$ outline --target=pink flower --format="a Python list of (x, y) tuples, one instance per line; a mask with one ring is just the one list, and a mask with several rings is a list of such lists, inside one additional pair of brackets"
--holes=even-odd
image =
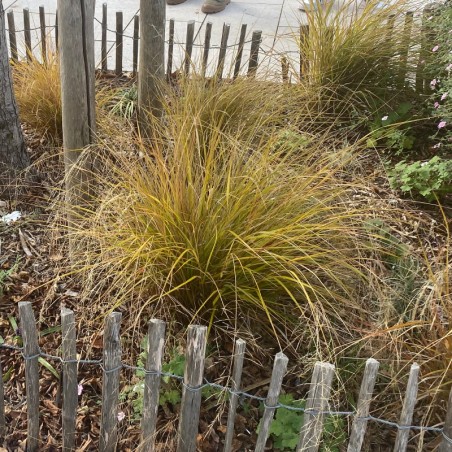
[(430, 83), (431, 88), (434, 89), (434, 87), (435, 87), (437, 83), (437, 79), (435, 79), (437, 78), (433, 79)]
[(435, 45), (432, 49), (432, 52), (436, 52), (439, 48), (439, 45)]
[(386, 121), (388, 118), (388, 116), (386, 115), (381, 118), (382, 121)]
[(435, 149), (439, 149), (441, 147), (441, 143), (438, 143), (434, 145), (433, 148)]
[(452, 63), (450, 64), (446, 67), (446, 71), (449, 71), (449, 73), (452, 69)]
[(440, 104), (437, 102), (434, 103), (434, 108), (437, 109), (440, 107)]
[(124, 420), (125, 416), (125, 413), (121, 411), (119, 413), (118, 411), (117, 418), (118, 422), (122, 422), (120, 421)]
[(446, 121), (443, 121), (439, 122), (439, 123), (437, 127), (438, 127), (438, 129), (444, 128), (447, 124), (447, 122)]
[(82, 394), (83, 390), (83, 385), (79, 384), (78, 385), (78, 396), (80, 396)]
[(444, 92), (442, 96), (441, 97), (441, 101), (445, 100), (447, 98), (448, 94), (448, 92)]

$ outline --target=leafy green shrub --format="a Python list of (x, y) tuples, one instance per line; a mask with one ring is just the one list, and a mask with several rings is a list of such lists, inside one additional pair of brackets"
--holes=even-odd
[[(279, 451), (290, 451), (295, 450), (298, 443), (300, 431), (304, 416), (302, 411), (297, 411), (282, 407), (276, 410), (275, 416), (271, 424), (269, 432), (273, 442), (274, 448)], [(322, 445), (320, 449), (323, 452), (339, 452), (341, 446), (346, 442), (345, 422), (340, 416), (327, 416), (325, 419), (322, 441)], [(306, 402), (303, 400), (295, 400), (291, 394), (282, 394), (279, 399), (279, 403), (296, 408), (305, 408)]]
[(404, 161), (398, 162), (394, 168), (388, 170), (390, 184), (392, 188), (399, 189), (404, 193), (409, 193), (415, 195), (420, 195), (429, 200), (434, 200), (436, 196), (440, 196), (444, 194), (452, 192), (452, 160), (444, 159), (436, 156), (428, 161), (423, 162), (417, 161), (412, 163), (408, 163)]

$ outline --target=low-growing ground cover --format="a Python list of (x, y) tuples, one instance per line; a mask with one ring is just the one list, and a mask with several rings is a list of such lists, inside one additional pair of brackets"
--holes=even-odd
[[(143, 359), (141, 346), (146, 323), (150, 317), (161, 317), (171, 324), (166, 365), (169, 371), (179, 373), (186, 324), (195, 321), (210, 325), (207, 379), (224, 383), (234, 336), (241, 336), (250, 343), (244, 385), (249, 390), (265, 396), (273, 353), (281, 349), (290, 355), (292, 368), (284, 386), (285, 398), (300, 405), (307, 392), (298, 383), (308, 380), (314, 360), (327, 359), (338, 366), (334, 406), (353, 408), (364, 359), (373, 356), (382, 361), (381, 387), (372, 406), (374, 415), (397, 422), (405, 382), (401, 377), (414, 359), (422, 368), (420, 400), (413, 424), (432, 425), (444, 418), (444, 403), (450, 389), (450, 225), (451, 200), (447, 193), (433, 186), (426, 200), (404, 198), (414, 190), (392, 191), (386, 172), (398, 183), (396, 161), (432, 153), (437, 143), (447, 148), (447, 109), (441, 110), (441, 117), (421, 116), (421, 105), (431, 97), (399, 84), (398, 49), (384, 49), (380, 24), (397, 10), (370, 12), (347, 33), (339, 19), (326, 23), (321, 11), (309, 19), (331, 30), (300, 44), (311, 46), (322, 71), (311, 65), (312, 76), (287, 86), (252, 80), (206, 81), (195, 76), (163, 88), (164, 120), (153, 123), (155, 132), (149, 141), (140, 138), (134, 123), (135, 85), (105, 86), (98, 90), (98, 143), (87, 151), (96, 158), (95, 189), (77, 228), (65, 228), (61, 156), (42, 138), (52, 132), (47, 122), (27, 120), (28, 138), (38, 179), (24, 188), (17, 199), (5, 200), (0, 209), (22, 211), (23, 217), (17, 223), (0, 224), (2, 313), (0, 336), (7, 341), (20, 341), (16, 323), (16, 302), (27, 299), (40, 309), (41, 347), (52, 354), (59, 348), (58, 335), (48, 328), (56, 325), (61, 302), (75, 310), (79, 324), (79, 350), (83, 357), (98, 357), (101, 352), (100, 331), (104, 314), (114, 309), (123, 311), (125, 360), (133, 365)], [(77, 421), (86, 447), (98, 437), (100, 372), (81, 368), (81, 402)], [(122, 389), (121, 450), (137, 447), (141, 375), (126, 371)], [(172, 450), (181, 389), (168, 383), (162, 390), (158, 443), (161, 450)], [(57, 379), (46, 367), (42, 384), (45, 401), (43, 434), (50, 450), (59, 442)], [(216, 395), (206, 394), (199, 441), (200, 450), (216, 450), (224, 433), (224, 412), (217, 416)], [(242, 403), (236, 441), (240, 451), (250, 447), (258, 429), (259, 404)], [(8, 414), (16, 432), (7, 440), (16, 448), (24, 438), (24, 411), (19, 405), (23, 388), (6, 385), (14, 407)], [(286, 422), (288, 433), (300, 420), (281, 410), (272, 431), (271, 447), (291, 447), (293, 438), (281, 435)], [(372, 425), (367, 450), (385, 450), (394, 431)], [(10, 355), (3, 363), (8, 382), (23, 374), (23, 366)], [(331, 449), (343, 445), (347, 424), (332, 425)], [(57, 117), (60, 106), (56, 96), (49, 109), (34, 108), (34, 116)], [(79, 243), (78, 253), (67, 259), (67, 236)], [(376, 42), (380, 52), (369, 61), (357, 42), (371, 50)], [(428, 434), (415, 439), (424, 451), (434, 446)], [(442, 72), (439, 95), (447, 93), (449, 71)], [(431, 139), (417, 139), (428, 125), (435, 126)], [(27, 102), (38, 105), (46, 96), (27, 97)], [(43, 79), (41, 71), (51, 71), (51, 64), (36, 71), (36, 78)], [(380, 95), (386, 83), (387, 97)], [(368, 71), (359, 72), (367, 62)], [(341, 46), (343, 55), (333, 50)]]

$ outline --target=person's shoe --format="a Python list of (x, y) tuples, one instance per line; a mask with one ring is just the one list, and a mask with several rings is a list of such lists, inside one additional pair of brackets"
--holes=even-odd
[(166, 0), (167, 5), (175, 5), (180, 4), (186, 1), (187, 0)]
[(202, 10), (203, 13), (207, 14), (216, 13), (224, 10), (226, 6), (230, 3), (230, 0), (205, 0), (201, 10)]

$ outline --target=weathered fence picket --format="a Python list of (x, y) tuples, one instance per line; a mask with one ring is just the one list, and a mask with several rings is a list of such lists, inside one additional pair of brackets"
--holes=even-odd
[[(114, 451), (117, 447), (118, 403), (122, 363), (121, 358), (120, 323), (122, 314), (115, 312), (107, 316), (105, 326), (103, 360), (79, 361), (76, 352), (76, 334), (74, 312), (63, 307), (61, 311), (62, 351), (61, 357), (44, 354), (46, 358), (63, 361), (63, 395), (62, 418), (63, 432), (62, 451), (76, 450), (76, 424), (78, 397), (77, 366), (79, 362), (101, 366), (103, 370), (102, 393), (102, 408), (98, 449), (102, 451)], [(188, 329), (179, 426), (177, 436), (177, 452), (192, 452), (196, 450), (206, 348), (206, 327), (192, 325)], [(38, 342), (38, 334), (31, 303), (21, 301), (18, 306), (20, 319), (20, 329), (23, 340), (23, 348), (0, 343), (0, 349), (11, 349), (21, 351), (24, 358), (27, 408), (27, 450), (39, 451), (39, 360), (42, 355)], [(148, 325), (147, 359), (144, 370), (144, 387), (140, 450), (154, 451), (159, 401), (159, 389), (162, 376), (162, 360), (164, 351), (165, 321), (151, 319)], [(306, 404), (297, 451), (309, 452), (317, 451), (321, 443), (324, 417), (331, 414), (340, 415), (330, 411), (329, 402), (334, 372), (334, 365), (319, 362), (315, 365)], [(343, 412), (342, 415), (354, 415), (347, 452), (360, 452), (368, 420), (381, 421), (368, 415), (379, 365), (373, 358), (367, 360), (361, 385), (356, 412)], [(287, 357), (281, 352), (276, 354), (269, 388), (255, 446), (257, 452), (264, 451), (272, 419), (279, 406), (279, 393), (288, 362)], [(240, 389), (246, 343), (238, 338), (234, 348), (234, 361), (231, 386), (222, 388), (231, 396), (223, 452), (231, 452), (234, 434), (234, 423), (239, 394), (245, 397), (251, 397)], [(418, 364), (413, 364), (410, 370), (394, 451), (401, 452), (406, 451), (417, 394), (419, 370)], [(452, 395), (451, 391), (443, 430), (431, 427), (416, 427), (439, 433), (442, 437), (439, 452), (452, 452)], [(4, 397), (2, 380), (0, 377), (0, 436), (7, 436), (9, 425), (5, 423)], [(2, 373), (2, 365), (0, 361), (0, 376)]]
[(306, 410), (304, 414), (303, 423), (300, 432), (300, 437), (296, 452), (315, 452), (319, 449), (321, 438), (323, 432), (324, 414), (323, 412), (328, 410), (330, 396), (335, 367), (331, 364), (322, 362), (316, 362), (314, 369), (311, 384), (306, 405)]
[(123, 14), (121, 11), (117, 11), (116, 14), (116, 59), (115, 72), (117, 76), (122, 75), (123, 71)]
[(104, 73), (108, 70), (107, 55), (107, 3), (102, 3), (102, 21), (101, 25), (102, 29), (101, 36), (101, 68)]
[(192, 53), (193, 51), (194, 37), (195, 21), (192, 20), (187, 23), (186, 44), (185, 54), (184, 67), (184, 72), (187, 76), (189, 73), (190, 66), (192, 63)]
[(99, 451), (104, 452), (113, 452), (116, 450), (117, 436), (117, 424), (119, 393), (119, 384), (121, 365), (121, 352), (120, 331), (121, 313), (117, 312), (113, 312), (107, 316), (105, 325), (104, 334), (103, 371), (102, 404), (100, 439)]
[(174, 45), (175, 20), (170, 18), (169, 25), (168, 47), (168, 55), (167, 62), (166, 75), (168, 82), (171, 78), (172, 70), (173, 59)]
[(20, 327), (23, 340), (23, 350), (25, 362), (25, 373), (27, 401), (27, 451), (33, 452), (38, 450), (39, 446), (39, 377), (38, 360), (40, 352), (38, 341), (38, 334), (32, 306), (30, 302), (19, 302)]
[(24, 8), (23, 11), (24, 31), (25, 49), (28, 62), (32, 60), (32, 53), (31, 36), (30, 17), (30, 13), (28, 8)]
[(400, 64), (400, 71), (398, 75), (398, 84), (401, 88), (404, 86), (407, 73), (407, 65), (410, 43), (410, 38), (412, 30), (413, 24), (414, 12), (408, 11), (405, 16), (404, 28), (402, 36), (403, 42), (401, 47)]
[(132, 75), (134, 78), (137, 74), (138, 68), (138, 64), (139, 42), (139, 15), (135, 15), (134, 18), (133, 40), (133, 56), (132, 71)]
[(212, 23), (208, 22), (206, 25), (204, 44), (203, 54), (202, 61), (202, 76), (205, 77), (208, 63), (208, 58), (210, 49), (211, 39), (212, 27)]
[(234, 72), (233, 79), (237, 78), (240, 72), (242, 61), (243, 52), (246, 36), (247, 25), (246, 24), (242, 24), (241, 28), (240, 35), (237, 52), (236, 55), (235, 59)]
[(152, 451), (154, 448), (155, 436), (159, 402), (160, 374), (162, 367), (162, 363), (165, 333), (165, 322), (155, 319), (151, 319), (148, 326), (147, 347), (147, 357), (145, 367), (146, 371), (144, 384), (143, 407), (143, 414), (141, 423), (142, 435), (142, 443), (143, 451)]
[(265, 401), (265, 408), (260, 423), (260, 427), (258, 437), (256, 441), (255, 452), (263, 452), (265, 449), (266, 442), (269, 435), (269, 431), (271, 423), (272, 422), (278, 401), (283, 379), (287, 369), (288, 359), (281, 351), (276, 356), (267, 397)]
[(59, 22), (58, 16), (59, 18), (58, 11), (59, 10), (56, 10), (55, 15), (55, 23), (54, 27), (55, 27), (54, 31), (55, 35), (55, 50), (58, 51), (59, 47), (59, 27), (58, 20)]
[(221, 40), (219, 56), (218, 60), (218, 64), (216, 73), (216, 77), (220, 80), (223, 76), (224, 67), (226, 55), (228, 39), (229, 38), (230, 26), (229, 24), (223, 24), (223, 28)]
[(358, 399), (356, 412), (352, 427), (347, 452), (360, 452), (367, 426), (367, 417), (369, 414), (370, 404), (372, 397), (376, 380), (379, 367), (379, 362), (372, 358), (369, 358), (366, 363), (365, 369)]
[(405, 452), (407, 447), (410, 430), (409, 426), (412, 421), (414, 408), (417, 398), (418, 387), (419, 365), (414, 362), (411, 367), (408, 381), (402, 410), (399, 422), (399, 427), (394, 448), (394, 452)]
[(11, 11), (7, 13), (8, 27), (8, 32), (10, 44), (11, 57), (14, 62), (17, 62), (18, 60), (17, 42), (16, 35), (15, 26), (14, 13), (15, 12)]
[(254, 77), (257, 72), (258, 63), (259, 47), (260, 47), (262, 31), (254, 31), (252, 35), (252, 39), (251, 46), (249, 63), (248, 68), (248, 73), (247, 73), (249, 77)]
[(77, 368), (76, 341), (76, 332), (75, 317), (72, 310), (62, 307), (61, 312), (62, 344), (63, 374), (63, 392), (62, 415), (63, 451), (65, 452), (75, 450), (75, 443), (76, 421), (78, 398)]
[(201, 388), (203, 381), (204, 368), (206, 344), (207, 328), (203, 326), (193, 325), (188, 327), (186, 357), (182, 398), (180, 413), (180, 419), (178, 431), (177, 446), (177, 452), (195, 452), (201, 402)]
[(45, 11), (44, 6), (40, 6), (39, 9), (40, 26), (41, 40), (41, 52), (42, 60), (44, 64), (47, 62), (47, 35), (46, 30)]
[(230, 452), (232, 448), (232, 443), (234, 432), (234, 427), (238, 402), (238, 396), (237, 392), (240, 390), (242, 373), (245, 353), (246, 346), (246, 342), (240, 338), (235, 341), (234, 354), (234, 364), (232, 376), (232, 380), (231, 393), (226, 431), (224, 445), (224, 452)]

